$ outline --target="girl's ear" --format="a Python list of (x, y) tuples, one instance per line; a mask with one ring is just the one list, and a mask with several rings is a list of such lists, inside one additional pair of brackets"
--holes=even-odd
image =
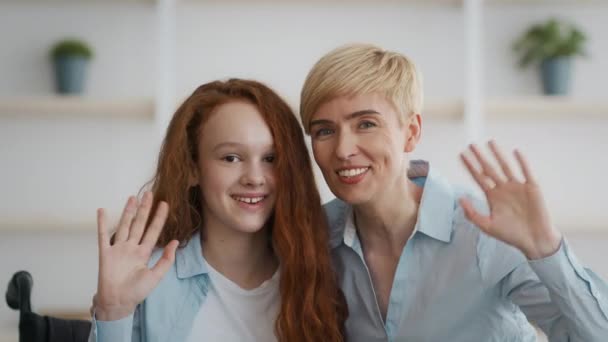
[(421, 115), (417, 113), (413, 113), (410, 117), (406, 119), (405, 128), (406, 139), (404, 148), (404, 152), (412, 152), (415, 148), (420, 139), (421, 135), (422, 123)]

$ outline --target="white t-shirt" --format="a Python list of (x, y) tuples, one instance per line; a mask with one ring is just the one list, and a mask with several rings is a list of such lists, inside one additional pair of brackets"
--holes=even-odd
[(200, 342), (215, 341), (226, 342), (257, 341), (270, 342), (277, 341), (275, 333), (275, 323), (279, 310), (280, 301), (279, 286), (279, 270), (268, 280), (255, 289), (249, 290), (243, 289), (207, 264), (210, 278), (210, 284), (207, 296), (194, 320), (192, 329), (187, 342)]

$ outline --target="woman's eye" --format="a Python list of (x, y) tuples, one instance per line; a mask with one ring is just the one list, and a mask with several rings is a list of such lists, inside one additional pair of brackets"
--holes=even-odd
[(359, 124), (359, 127), (365, 129), (375, 127), (376, 125), (375, 123), (368, 121), (364, 121)]
[(273, 155), (268, 155), (270, 156), (266, 156), (264, 159), (264, 161), (271, 163), (273, 163), (275, 160), (275, 156)]

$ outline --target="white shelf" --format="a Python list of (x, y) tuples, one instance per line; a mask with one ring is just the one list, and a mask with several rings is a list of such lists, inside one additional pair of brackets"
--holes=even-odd
[(514, 97), (496, 98), (486, 99), (484, 107), (484, 111), (487, 118), (493, 120), (545, 120), (608, 120), (608, 101), (595, 99), (580, 99), (568, 97), (552, 96), (530, 96), (528, 97)]
[(464, 99), (429, 99), (424, 101), (422, 112), (422, 116), (423, 120), (427, 119), (433, 121), (462, 121), (464, 114)]
[(97, 225), (94, 220), (88, 221), (73, 221), (57, 218), (51, 218), (47, 219), (43, 218), (35, 219), (25, 219), (21, 220), (0, 221), (0, 232), (73, 232), (77, 231), (84, 232), (97, 232)]
[(85, 97), (71, 96), (55, 96), (35, 97), (20, 97), (0, 98), (0, 117), (25, 118), (52, 118), (63, 117), (72, 119), (89, 118), (89, 117), (119, 119), (153, 120), (154, 116), (154, 103), (153, 99), (140, 98), (128, 99), (101, 99)]
[[(47, 97), (28, 97), (0, 98), (0, 117), (19, 118), (68, 118), (73, 119), (96, 118), (147, 120), (154, 120), (154, 99), (100, 99), (84, 97), (64, 96), (49, 96)], [(608, 120), (608, 101), (596, 99), (581, 99), (569, 97), (549, 96), (515, 96), (513, 97), (487, 98), (483, 102), (483, 109), (485, 117), (489, 119), (508, 119), (527, 120), (563, 119)], [(461, 121), (464, 116), (464, 100), (459, 98), (447, 98), (443, 99), (426, 99), (423, 109), (423, 118), (435, 121)]]

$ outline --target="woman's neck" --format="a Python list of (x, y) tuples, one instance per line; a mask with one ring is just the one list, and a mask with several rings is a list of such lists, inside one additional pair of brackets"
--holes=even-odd
[(373, 200), (368, 203), (359, 205), (353, 208), (357, 230), (363, 245), (372, 250), (381, 250), (394, 252), (395, 254), (400, 255), (405, 244), (413, 232), (417, 221), (417, 215), (420, 201), (423, 189), (412, 182), (408, 178), (403, 185), (394, 187), (394, 191), (384, 193), (382, 198)]

